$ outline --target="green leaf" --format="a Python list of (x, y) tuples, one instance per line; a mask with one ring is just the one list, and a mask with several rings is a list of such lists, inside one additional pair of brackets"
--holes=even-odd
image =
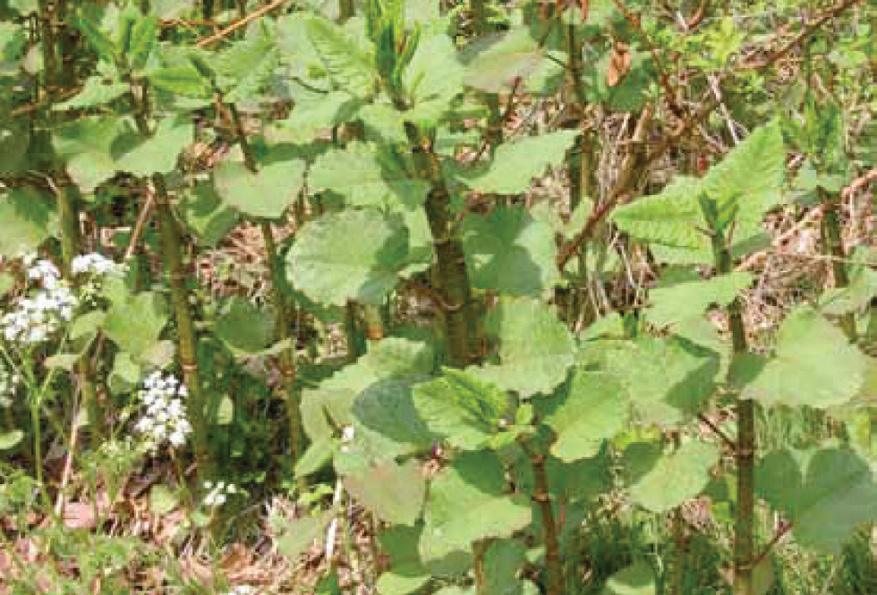
[(332, 213), (306, 223), (297, 235), (297, 240), (287, 255), (288, 274), (294, 286), (318, 303), (342, 306), (349, 300), (378, 305), (396, 285), (400, 271), (404, 267), (408, 253), (408, 236), (398, 217), (387, 218), (371, 208)]
[(573, 373), (569, 384), (559, 391), (561, 395), (560, 404), (544, 417), (544, 422), (553, 429), (556, 435), (556, 440), (551, 447), (551, 454), (566, 462), (592, 457), (598, 454), (604, 440), (612, 438), (624, 428), (628, 420), (630, 403), (626, 391), (621, 384), (608, 374), (577, 369)]
[[(830, 288), (820, 296), (819, 305), (820, 311), (829, 316), (841, 316), (845, 314), (864, 311), (870, 305), (871, 301), (877, 294), (877, 274), (867, 261), (867, 255), (865, 253), (862, 264), (855, 264), (850, 267), (848, 287), (838, 287)], [(856, 260), (856, 255), (852, 258)]]
[(158, 341), (160, 334), (168, 320), (165, 303), (158, 294), (151, 292), (141, 292), (111, 306), (104, 321), (104, 332), (121, 349), (130, 353), (135, 359), (139, 358), (144, 354)]
[(344, 197), (346, 204), (353, 206), (396, 207), (401, 204), (408, 208), (420, 207), (424, 202), (429, 186), (426, 182), (409, 176), (405, 170), (395, 157), (382, 150), (378, 146), (359, 142), (353, 142), (343, 149), (333, 149), (317, 157), (308, 173), (308, 186), (310, 190), (326, 189), (337, 193)]
[(256, 97), (272, 75), (278, 62), (278, 55), (273, 38), (266, 26), (256, 26), (250, 29), (246, 38), (235, 42), (212, 61), (218, 75), (217, 80), (218, 85), (225, 93), (225, 101), (233, 103)]
[(750, 286), (754, 277), (748, 272), (733, 272), (726, 275), (717, 276), (710, 279), (685, 282), (659, 287), (649, 292), (651, 307), (645, 312), (649, 322), (660, 327), (671, 325), (687, 319), (699, 317), (712, 305), (725, 306), (735, 299), (740, 292)]
[(794, 453), (786, 450), (770, 452), (760, 463), (756, 472), (756, 491), (768, 503), (783, 512), (791, 523), (794, 537), (803, 545), (825, 554), (836, 554), (859, 526), (877, 520), (877, 489), (868, 463), (858, 455), (848, 450), (832, 448), (820, 450)]
[(842, 331), (830, 323), (810, 307), (804, 305), (792, 312), (782, 324), (778, 332), (774, 354), (750, 383), (743, 390), (741, 398), (756, 400), (767, 406), (784, 405), (795, 407), (804, 405), (823, 409), (831, 406), (844, 404), (855, 397), (864, 380), (867, 363), (865, 356), (847, 338)]
[(295, 93), (295, 105), (288, 119), (275, 122), (269, 132), (273, 139), (296, 143), (304, 143), (311, 142), (315, 136), (348, 120), (356, 111), (361, 101), (346, 91), (341, 90), (324, 93), (305, 91)]
[(462, 230), (464, 251), (472, 285), (476, 288), (491, 290), (510, 295), (529, 295), (537, 297), (560, 280), (555, 261), (557, 249), (553, 231), (550, 225), (543, 221), (534, 219), (524, 207), (498, 207), (486, 215), (468, 214), (464, 220)]
[(132, 70), (139, 71), (143, 69), (146, 64), (150, 54), (156, 45), (159, 31), (159, 18), (153, 15), (144, 16), (140, 16), (136, 19), (131, 29), (128, 43), (128, 47), (124, 49), (125, 56)]
[(486, 383), (466, 372), (449, 368), (445, 368), (442, 376), (431, 381), (414, 387), (414, 404), (420, 417), (431, 431), (445, 438), (451, 446), (467, 450), (473, 450), (482, 447), (489, 438), (500, 429), (499, 424), (509, 405), (507, 394), (492, 384)]
[(457, 51), (451, 38), (443, 32), (425, 38), (421, 37), (410, 63), (404, 73), (402, 82), (412, 107), (403, 117), (419, 126), (433, 128), (449, 110), (452, 102), (463, 90), (462, 86), (464, 70), (457, 57)]
[(657, 590), (654, 571), (647, 562), (640, 561), (613, 574), (608, 580), (601, 595), (657, 595)]
[(331, 521), (333, 511), (327, 511), (314, 516), (306, 516), (295, 519), (272, 519), (272, 523), (278, 529), (279, 534), (275, 539), (275, 544), (279, 553), (287, 558), (296, 559), (312, 546), (314, 542), (322, 538), (327, 524)]
[(177, 495), (172, 492), (167, 486), (159, 484), (151, 488), (149, 494), (149, 509), (151, 513), (157, 516), (162, 516), (171, 512), (179, 505), (179, 501)]
[[(432, 447), (435, 437), (419, 417), (413, 399), (411, 384), (421, 377), (394, 374), (395, 378), (378, 380), (363, 390), (355, 399), (353, 411), (357, 424), (357, 441), (362, 447), (359, 453), (364, 461), (383, 461), (394, 452), (426, 452)], [(386, 452), (370, 452), (370, 447), (379, 442), (384, 443), (388, 441), (395, 444), (385, 446)], [(363, 431), (375, 433), (381, 437), (364, 435)], [(381, 367), (383, 375), (387, 374), (387, 369)]]
[(4, 297), (15, 287), (16, 283), (16, 279), (13, 275), (5, 271), (0, 273), (0, 298)]
[(66, 159), (67, 172), (79, 188), (86, 193), (93, 191), (95, 187), (115, 175), (117, 166), (113, 153), (114, 144), (123, 135), (131, 135), (132, 131), (129, 121), (123, 118), (106, 116), (108, 117), (90, 117), (77, 119), (56, 129), (53, 134), (53, 143), (56, 151), (60, 157)]
[(553, 310), (538, 301), (525, 298), (503, 298), (498, 307), (489, 313), (486, 322), (488, 332), (499, 339), (499, 349), (500, 365), (486, 366), (478, 370), (478, 375), (504, 389), (517, 391), (523, 396), (531, 396), (538, 393), (548, 394), (566, 378), (567, 371), (573, 362), (574, 346), (573, 340), (566, 326), (558, 320)]
[(497, 149), (494, 158), (485, 171), (469, 173), (458, 176), (459, 181), (473, 190), (485, 193), (506, 194), (518, 194), (527, 190), (533, 178), (542, 175), (547, 167), (560, 165), (578, 133), (573, 130), (564, 130), (525, 138), (500, 145)]
[(216, 322), (214, 331), (216, 336), (228, 346), (233, 352), (254, 353), (261, 351), (269, 346), (273, 339), (273, 319), (248, 300), (234, 296), (227, 305), (223, 312)]
[(410, 460), (400, 465), (392, 461), (376, 466), (364, 468), (360, 472), (344, 477), (344, 485), (348, 491), (357, 501), (383, 521), (393, 524), (413, 526), (420, 515), (426, 491), (426, 485), (422, 469), (415, 460)]
[(660, 339), (644, 335), (631, 342), (608, 341), (595, 343), (592, 348), (604, 362), (605, 369), (626, 387), (631, 399), (635, 418), (642, 423), (671, 427), (684, 422), (699, 411), (704, 401), (714, 394), (720, 365), (719, 354), (680, 337)]
[(0, 193), (0, 219), (3, 225), (3, 230), (0, 234), (0, 255), (13, 258), (25, 253), (33, 252), (55, 231), (57, 222), (52, 203), (44, 193), (32, 187), (21, 187)]
[(419, 548), (422, 560), (436, 574), (455, 573), (463, 565), (468, 565), (471, 543), (480, 539), (506, 537), (531, 523), (531, 507), (521, 494), (512, 496), (504, 494), (505, 480), (503, 469), (498, 459), (490, 453), (482, 451), (459, 455), (451, 465), (436, 475), (430, 487), (425, 514), (425, 522)]
[(709, 228), (700, 209), (699, 198), (704, 192), (710, 200), (715, 200), (720, 213), (736, 212), (735, 245), (744, 245), (759, 234), (764, 213), (779, 202), (785, 166), (785, 154), (778, 122), (772, 122), (756, 130), (735, 148), (701, 180), (679, 176), (659, 194), (645, 197), (615, 209), (611, 219), (623, 230), (638, 239), (660, 245), (655, 254), (663, 260), (681, 263), (712, 263), (711, 239), (703, 232)]
[(24, 432), (21, 430), (12, 430), (0, 434), (0, 450), (8, 450), (13, 448), (19, 444), (24, 437)]
[(414, 528), (401, 525), (388, 528), (379, 534), (378, 538), (382, 549), (390, 557), (390, 569), (379, 577), (377, 584), (378, 593), (382, 595), (407, 595), (414, 593), (428, 581), (430, 577), (429, 573), (420, 560), (418, 553), (418, 542), (420, 538), (421, 531), (420, 527)]
[(73, 25), (81, 32), (88, 43), (101, 59), (114, 63), (117, 49), (113, 40), (109, 37), (101, 30), (99, 25), (89, 18), (80, 16), (73, 18)]
[(689, 442), (684, 444), (671, 454), (661, 454), (659, 448), (653, 444), (638, 442), (625, 449), (624, 455), (631, 499), (635, 503), (653, 512), (661, 513), (669, 511), (685, 501), (698, 495), (708, 485), (710, 478), (710, 470), (718, 461), (720, 454), (719, 449), (713, 444), (701, 442)]
[(256, 173), (250, 172), (243, 163), (227, 160), (222, 162), (214, 171), (214, 181), (216, 190), (224, 203), (246, 215), (257, 218), (276, 219), (281, 217), (289, 206), (294, 203), (303, 185), (305, 166), (304, 161), (296, 160), (275, 162), (264, 166)]
[(198, 183), (192, 188), (186, 190), (181, 208), (183, 217), (188, 227), (194, 234), (201, 245), (212, 247), (219, 243), (234, 227), (237, 223), (239, 218), (236, 210), (224, 206), (213, 185), (208, 183)]
[(491, 542), (484, 555), (484, 584), (485, 592), (497, 595), (524, 595), (523, 584), (517, 577), (517, 573), (526, 561), (526, 547), (518, 540), (498, 540)]
[(84, 109), (101, 106), (121, 98), (129, 92), (130, 86), (125, 83), (105, 82), (101, 76), (93, 76), (86, 79), (82, 90), (76, 95), (65, 101), (53, 105), (52, 110), (63, 111), (77, 109)]
[(501, 35), (490, 36), (475, 42), (477, 49), (488, 46), (474, 57), (466, 68), (465, 83), (473, 88), (490, 93), (499, 93), (505, 88), (511, 86), (518, 77), (524, 79), (538, 70), (544, 59), (544, 53), (539, 44), (531, 35), (528, 28), (521, 25)]
[(131, 392), (141, 380), (142, 376), (142, 369), (140, 365), (134, 361), (130, 353), (123, 351), (119, 351), (115, 356), (113, 362), (113, 366), (109, 376), (109, 386), (112, 392), (116, 395)]
[(371, 96), (376, 86), (377, 74), (374, 65), (373, 48), (352, 36), (341, 27), (324, 18), (312, 17), (306, 21), (306, 29), (309, 40), (317, 51), (318, 56), (329, 76), (337, 88), (345, 89), (363, 97)]
[(214, 95), (211, 83), (191, 64), (176, 65), (156, 68), (149, 71), (147, 77), (150, 83), (158, 89), (174, 94), (197, 99), (209, 99)]
[(151, 137), (144, 139), (138, 135), (131, 139), (138, 143), (120, 155), (117, 160), (115, 168), (119, 171), (125, 171), (140, 177), (150, 176), (155, 173), (168, 173), (176, 168), (179, 155), (187, 145), (192, 142), (192, 124), (187, 118), (179, 119), (166, 119), (159, 122), (156, 131)]

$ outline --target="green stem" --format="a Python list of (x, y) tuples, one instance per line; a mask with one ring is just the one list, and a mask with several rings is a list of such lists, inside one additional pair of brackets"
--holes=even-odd
[(364, 331), (366, 338), (371, 341), (379, 341), (383, 339), (385, 335), (384, 322), (380, 307), (373, 305), (367, 304), (362, 307), (363, 311)]
[(189, 301), (189, 293), (185, 283), (187, 275), (183, 265), (181, 235), (170, 203), (164, 178), (161, 174), (155, 174), (153, 178), (156, 211), (159, 221), (161, 243), (164, 266), (167, 271), (177, 329), (179, 358), (189, 396), (187, 409), (193, 430), (194, 449), (199, 472), (209, 476), (212, 471), (212, 463), (209, 451), (208, 430), (204, 412), (205, 402), (197, 361), (197, 338)]
[(358, 358), (366, 353), (366, 346), (365, 337), (360, 329), (357, 303), (352, 301), (348, 301), (345, 307), (345, 329), (347, 348), (347, 355), (348, 359), (351, 363), (355, 362)]
[(279, 366), (284, 382), (289, 429), (289, 434), (292, 462), (297, 461), (303, 451), (304, 439), (303, 427), (300, 410), (300, 399), (295, 386), (295, 382), (297, 373), (295, 359), (295, 338), (289, 331), (290, 310), (282, 288), (283, 280), (283, 272), (282, 265), (279, 259), (272, 229), (268, 222), (261, 222), (261, 229), (265, 244), (266, 253), (272, 278), (272, 295), (274, 302), (276, 315), (275, 324), (275, 331), (276, 339), (281, 342), (291, 341), (291, 345), (280, 352), (279, 357)]
[(521, 444), (530, 460), (534, 481), (534, 492), (532, 497), (540, 510), (545, 548), (546, 580), (546, 595), (561, 595), (565, 592), (564, 585), (564, 575), (559, 543), (559, 531), (553, 512), (545, 463), (545, 455), (533, 451), (530, 445), (525, 441), (520, 441)]
[[(819, 186), (818, 191), (823, 205), (824, 211), (822, 222), (822, 230), (823, 240), (826, 246), (828, 254), (832, 259), (832, 270), (835, 288), (846, 288), (849, 284), (849, 277), (845, 262), (846, 255), (844, 251), (841, 228), (838, 211), (839, 203), (836, 197), (832, 197), (825, 189)], [(840, 320), (842, 330), (851, 341), (856, 341), (857, 335), (855, 317), (854, 313), (850, 312), (843, 315)]]
[[(283, 288), (284, 282), (283, 265), (279, 259), (276, 243), (270, 223), (266, 221), (260, 221), (260, 227), (265, 247), (268, 266), (272, 281), (272, 296), (276, 313), (275, 324), (275, 338), (281, 342), (291, 341), (291, 345), (281, 351), (279, 355), (279, 365), (284, 384), (289, 431), (290, 446), (292, 462), (298, 461), (304, 447), (304, 435), (300, 409), (300, 399), (296, 389), (295, 337), (289, 332), (290, 310)], [(253, 173), (257, 172), (257, 163), (247, 138), (239, 111), (233, 102), (228, 105), (235, 129), (235, 133), (243, 155), (246, 167)]]
[(464, 367), (473, 361), (471, 346), (473, 329), (471, 288), (461, 242), (455, 235), (450, 207), (450, 197), (442, 173), (438, 158), (415, 125), (406, 122), (405, 129), (413, 154), (418, 176), (431, 185), (425, 205), (426, 214), (429, 223), (436, 256), (436, 266), (439, 284), (438, 292), (443, 301), (445, 332), (448, 348), (449, 361), (452, 366)]
[[(737, 502), (735, 524), (734, 555), (734, 576), (733, 591), (734, 595), (754, 595), (753, 567), (755, 558), (755, 538), (754, 534), (755, 514), (754, 469), (756, 443), (755, 436), (755, 407), (752, 399), (742, 399), (736, 394), (737, 432), (736, 456), (737, 460)], [(738, 358), (746, 354), (748, 349), (742, 314), (742, 304), (738, 297), (727, 307), (734, 357)], [(719, 274), (729, 274), (732, 270), (733, 259), (722, 232), (714, 230), (713, 247), (716, 263), (716, 269)]]

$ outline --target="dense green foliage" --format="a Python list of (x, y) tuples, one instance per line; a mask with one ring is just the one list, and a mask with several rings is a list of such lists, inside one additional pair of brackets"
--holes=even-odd
[[(279, 554), (294, 559), (327, 540), (318, 593), (341, 592), (335, 537), (347, 503), (356, 503), (372, 534), (371, 587), (381, 594), (794, 593), (789, 577), (832, 567), (831, 580), (873, 593), (877, 567), (863, 534), (877, 519), (875, 379), (875, 237), (859, 236), (854, 251), (843, 234), (848, 201), (873, 181), (877, 7), (871, 2), (583, 2), (371, 0), (360, 2), (237, 2), (233, 10), (209, 2), (0, 0), (0, 356), (2, 413), (0, 507), (4, 545), (31, 534), (46, 566), (78, 542), (94, 552), (70, 573), (52, 570), (51, 592), (133, 592), (133, 561), (160, 554), (133, 538), (111, 538), (101, 518), (66, 532), (65, 507), (87, 506), (119, 520), (127, 484), (144, 475), (151, 515), (185, 514), (165, 553), (182, 551), (195, 534), (217, 546), (246, 537), (237, 524), (259, 500), (283, 493), (296, 499), (303, 514), (270, 516), (271, 536)], [(776, 218), (805, 221), (803, 213), (819, 214), (821, 252), (773, 321), (757, 328), (747, 299), (768, 281), (750, 264), (782, 246), (767, 234)], [(252, 268), (237, 288), (215, 259), (208, 275), (221, 289), (206, 287), (194, 275), (197, 263), (242, 245)], [(33, 589), (34, 576), (9, 564), (10, 585)], [(222, 16), (241, 19), (211, 35), (210, 23)], [(129, 573), (99, 579), (101, 566)], [(329, 351), (340, 330), (345, 348)], [(152, 589), (173, 589), (169, 575)]]

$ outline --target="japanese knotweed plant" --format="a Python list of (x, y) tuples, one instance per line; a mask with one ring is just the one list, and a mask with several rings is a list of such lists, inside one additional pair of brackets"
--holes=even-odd
[[(318, 11), (295, 10), (193, 45), (162, 29), (156, 3), (16, 2), (41, 24), (42, 63), (23, 72), (4, 66), (26, 54), (25, 21), (3, 24), (3, 89), (35, 88), (33, 138), (21, 160), (4, 157), (3, 168), (16, 174), (0, 200), (3, 257), (60, 243), (61, 266), (72, 277), (82, 218), (105, 216), (107, 197), (123, 186), (138, 215), (125, 252), (158, 245), (167, 284), (112, 279), (103, 286), (96, 306), (71, 315), (69, 337), (51, 368), (97, 375), (109, 393), (88, 421), (115, 432), (161, 428), (149, 446), (182, 449), (189, 437), (202, 476), (223, 464), (217, 426), (229, 425), (248, 404), (219, 390), (215, 362), (276, 357), (288, 427), (282, 443), (299, 479), (332, 470), (337, 481), (333, 510), (276, 527), (280, 551), (295, 556), (337, 522), (344, 492), (378, 521), (380, 546), (391, 559), (377, 581), (378, 592), (564, 593), (573, 591), (582, 570), (569, 563), (596, 503), (621, 501), (655, 515), (676, 515), (683, 504), (704, 494), (733, 511), (733, 590), (742, 595), (757, 593), (771, 543), (756, 510), (780, 512), (800, 545), (833, 554), (859, 525), (877, 519), (877, 490), (858, 433), (809, 451), (763, 451), (756, 442), (758, 418), (776, 409), (819, 409), (838, 419), (858, 420), (863, 386), (872, 364), (832, 321), (829, 303), (796, 306), (785, 316), (770, 351), (750, 351), (741, 303), (754, 278), (735, 263), (763, 244), (762, 218), (782, 202), (786, 149), (776, 120), (757, 128), (702, 178), (676, 177), (662, 191), (613, 207), (634, 194), (657, 104), (652, 61), (618, 43), (631, 19), (603, 1), (583, 10), (544, 11), (534, 3), (511, 9), (476, 1), (449, 13), (395, 0), (344, 3), (337, 22)], [(583, 286), (590, 268), (582, 248), (599, 219), (611, 212), (610, 223), (667, 268), (636, 315), (606, 315), (575, 335), (551, 299), (557, 286)], [(204, 305), (189, 271), (197, 248), (216, 246), (241, 220), (258, 226), (273, 287), (264, 307), (238, 297)], [(593, 213), (586, 193), (591, 139), (582, 128), (586, 104), (640, 113), (617, 186)], [(322, 319), (375, 329), (360, 356), (328, 376), (300, 378), (292, 303)], [(577, 111), (509, 138), (503, 134), (499, 96), (552, 98), (561, 88)], [(565, 169), (573, 179), (568, 221), (520, 198), (547, 170)], [(434, 332), (413, 329), (384, 314), (401, 292), (425, 296), (438, 314)], [(673, 587), (666, 571), (636, 559), (606, 585), (614, 593)], [(865, 303), (875, 293), (852, 283), (838, 286), (830, 303)], [(740, 46), (724, 20), (717, 41), (720, 68)], [(454, 16), (469, 11), (476, 35), (494, 34), (467, 44)], [(223, 147), (206, 169), (191, 147)], [(203, 482), (207, 508), (228, 495)], [(147, 415), (137, 423), (124, 417), (140, 398)], [(38, 185), (24, 174), (35, 163), (49, 174)], [(733, 424), (713, 423), (714, 412), (733, 408)], [(37, 449), (42, 412), (31, 413)], [(706, 313), (721, 313), (721, 332), (707, 322)], [(583, 64), (584, 47), (602, 66)], [(276, 235), (290, 219), (295, 233)], [(158, 419), (162, 408), (173, 409), (172, 419)], [(30, 130), (13, 118), (7, 129)], [(158, 234), (145, 224), (155, 212)]]

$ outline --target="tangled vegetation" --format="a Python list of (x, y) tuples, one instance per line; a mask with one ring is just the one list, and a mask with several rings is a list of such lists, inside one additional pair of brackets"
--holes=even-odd
[(877, 300), (877, 250), (872, 185), (877, 178), (877, 4), (871, 0), (577, 0), (235, 0), (0, 0), (0, 593), (106, 593), (653, 594), (877, 593)]

